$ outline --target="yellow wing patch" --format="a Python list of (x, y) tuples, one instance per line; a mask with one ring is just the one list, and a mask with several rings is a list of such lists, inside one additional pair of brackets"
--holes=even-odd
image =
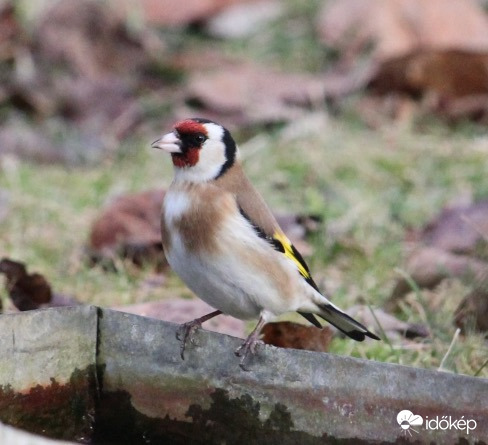
[(310, 273), (309, 269), (305, 261), (301, 255), (284, 233), (279, 229), (274, 232), (272, 237), (268, 234), (250, 219), (240, 206), (239, 210), (242, 215), (251, 225), (259, 237), (269, 242), (274, 249), (284, 254), (288, 258), (293, 261), (296, 266), (298, 271), (308, 284), (312, 286), (316, 290), (320, 292)]
[(285, 256), (292, 260), (296, 265), (301, 275), (308, 280), (311, 279), (311, 276), (307, 266), (301, 256), (293, 245), (283, 232), (278, 231), (273, 234), (273, 238), (280, 243), (283, 248), (283, 252)]

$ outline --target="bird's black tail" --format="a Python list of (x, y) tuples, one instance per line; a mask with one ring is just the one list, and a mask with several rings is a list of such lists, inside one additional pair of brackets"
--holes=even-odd
[(357, 341), (363, 341), (366, 336), (376, 340), (380, 340), (380, 338), (368, 330), (367, 328), (344, 312), (339, 309), (334, 305), (325, 303), (319, 305), (321, 312), (317, 314), (319, 316), (330, 323), (346, 335)]

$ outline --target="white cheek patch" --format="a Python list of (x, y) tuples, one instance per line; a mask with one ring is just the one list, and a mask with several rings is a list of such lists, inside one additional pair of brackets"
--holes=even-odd
[(219, 140), (214, 140), (209, 138), (200, 151), (200, 156), (198, 164), (195, 166), (201, 176), (204, 180), (215, 179), (226, 160), (225, 153), (225, 145)]
[(168, 193), (165, 200), (165, 220), (170, 224), (176, 220), (179, 219), (190, 209), (191, 203), (190, 199), (186, 193), (178, 192), (174, 192), (172, 193)]
[(194, 182), (205, 182), (216, 178), (221, 170), (226, 161), (225, 146), (221, 139), (223, 132), (222, 128), (213, 124), (209, 129), (208, 134), (208, 138), (199, 151), (199, 159), (195, 166), (175, 169), (175, 180)]
[(223, 127), (220, 126), (213, 123), (207, 123), (205, 124), (205, 128), (207, 131), (207, 135), (209, 140), (217, 141), (221, 141), (224, 133)]

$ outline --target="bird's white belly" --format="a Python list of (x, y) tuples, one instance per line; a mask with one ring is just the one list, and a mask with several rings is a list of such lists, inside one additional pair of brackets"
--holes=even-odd
[(212, 307), (220, 310), (224, 313), (240, 319), (247, 319), (258, 318), (263, 308), (259, 303), (259, 295), (264, 293), (271, 294), (277, 292), (261, 280), (257, 279), (241, 269), (234, 259), (224, 255), (217, 258), (202, 257), (188, 252), (177, 235), (172, 237), (172, 247), (167, 254), (167, 258), (171, 267), (191, 290)]

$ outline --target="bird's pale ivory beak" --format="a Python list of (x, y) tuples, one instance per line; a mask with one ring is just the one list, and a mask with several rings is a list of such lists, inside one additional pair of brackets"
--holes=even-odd
[(155, 141), (151, 144), (151, 147), (161, 149), (169, 153), (182, 153), (181, 148), (181, 141), (175, 133), (171, 132), (166, 134), (159, 139)]

